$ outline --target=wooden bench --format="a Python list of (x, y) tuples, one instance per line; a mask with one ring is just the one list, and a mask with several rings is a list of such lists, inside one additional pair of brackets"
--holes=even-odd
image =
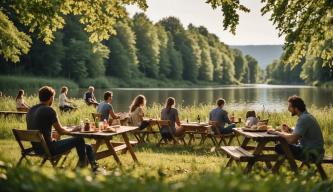
[(28, 114), (26, 113), (28, 112), (16, 111), (0, 111), (0, 115), (3, 115), (5, 118), (9, 115), (13, 115), (20, 116)]
[[(232, 158), (232, 159), (238, 163), (243, 162), (247, 162), (253, 159), (254, 159), (254, 155), (249, 152), (241, 147), (239, 146), (222, 146), (221, 149), (223, 151)], [(227, 165), (227, 167), (230, 167), (232, 161), (229, 161)]]
[[(223, 143), (225, 146), (229, 146), (232, 142), (235, 136), (239, 145), (240, 143), (237, 136), (233, 133), (226, 134), (222, 134), (219, 129), (219, 123), (216, 121), (209, 121), (209, 125), (211, 125), (212, 132), (208, 133), (207, 136), (208, 137), (210, 138), (215, 146), (218, 147)], [(218, 140), (219, 138), (219, 142)]]
[[(331, 157), (325, 156), (321, 162), (317, 163), (311, 163), (316, 165), (316, 171), (319, 172), (320, 175), (323, 180), (327, 180), (328, 178), (328, 177), (325, 171), (322, 166), (322, 164), (333, 164), (333, 158)], [(310, 168), (310, 163), (304, 162), (302, 162), (299, 168), (300, 169), (304, 167), (305, 166), (309, 168)]]

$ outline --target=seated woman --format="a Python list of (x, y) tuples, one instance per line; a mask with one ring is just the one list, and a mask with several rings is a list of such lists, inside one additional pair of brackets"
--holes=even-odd
[(30, 106), (25, 103), (24, 98), (24, 90), (22, 89), (20, 89), (16, 97), (16, 105), (17, 111), (27, 112), (30, 108)]
[(171, 123), (171, 125), (170, 125), (172, 133), (171, 134), (168, 128), (168, 127), (163, 126), (161, 129), (161, 132), (162, 138), (171, 139), (172, 139), (172, 134), (174, 134), (176, 136), (180, 136), (184, 134), (184, 130), (182, 129), (178, 114), (178, 111), (175, 107), (174, 109), (175, 104), (175, 100), (173, 97), (169, 97), (166, 101), (165, 108), (162, 109), (161, 114), (161, 120), (169, 120)]
[(138, 95), (133, 101), (130, 107), (130, 112), (129, 110), (130, 116), (129, 125), (133, 126), (137, 126), (141, 129), (143, 129), (147, 127), (149, 123), (147, 122), (143, 122), (144, 112), (146, 104), (146, 99), (144, 95)]
[(256, 115), (255, 111), (247, 111), (246, 116), (246, 120), (245, 125), (246, 127), (250, 127), (257, 124), (259, 120), (258, 119), (256, 116)]
[(73, 105), (72, 107), (72, 102), (67, 98), (68, 88), (65, 86), (61, 88), (61, 94), (59, 96), (59, 106), (60, 110), (65, 112), (70, 111), (76, 109)]

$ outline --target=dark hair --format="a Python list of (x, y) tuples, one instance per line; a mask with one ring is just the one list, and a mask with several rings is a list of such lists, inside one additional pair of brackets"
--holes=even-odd
[(69, 90), (68, 89), (66, 86), (65, 87), (64, 85), (61, 89), (61, 93), (63, 93)]
[(43, 87), (39, 89), (39, 100), (42, 102), (48, 101), (51, 97), (55, 95), (55, 90), (51, 87), (47, 86), (43, 86)]
[(175, 99), (173, 97), (169, 97), (166, 101), (165, 108), (167, 108), (167, 112), (169, 113), (171, 109), (171, 108), (175, 103)]
[(133, 101), (130, 107), (130, 112), (134, 112), (136, 109), (138, 107), (145, 104), (146, 99), (144, 95), (138, 95)]
[(225, 100), (221, 98), (220, 98), (216, 100), (216, 104), (219, 106), (220, 106), (225, 104)]
[(106, 91), (104, 94), (104, 99), (105, 101), (109, 99), (109, 97), (112, 97), (113, 95), (114, 94), (110, 91)]
[(288, 98), (288, 102), (291, 103), (291, 106), (298, 109), (299, 111), (304, 112), (306, 110), (306, 106), (303, 100), (298, 96), (294, 95), (295, 96), (292, 96)]
[(16, 100), (19, 99), (21, 99), (23, 94), (24, 94), (24, 90), (22, 89), (21, 88), (18, 92), (17, 97), (16, 95)]
[(256, 115), (255, 111), (247, 111), (246, 116), (246, 118), (251, 117), (256, 117)]

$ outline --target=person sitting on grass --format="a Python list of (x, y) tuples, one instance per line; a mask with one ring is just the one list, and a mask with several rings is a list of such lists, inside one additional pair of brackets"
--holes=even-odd
[(88, 106), (93, 105), (95, 107), (99, 105), (99, 104), (96, 99), (94, 95), (94, 88), (93, 86), (89, 86), (88, 90), (84, 95), (84, 99), (87, 105), (90, 105)]
[(61, 94), (59, 96), (59, 106), (60, 110), (65, 112), (70, 111), (76, 109), (76, 107), (72, 106), (72, 102), (67, 98), (68, 88), (65, 86), (61, 88)]
[(259, 120), (258, 119), (256, 116), (256, 115), (255, 111), (247, 111), (246, 116), (246, 120), (245, 125), (246, 127), (250, 127), (257, 124)]
[(161, 114), (161, 120), (169, 120), (171, 125), (170, 125), (172, 133), (170, 133), (170, 131), (168, 127), (162, 126), (161, 129), (161, 134), (162, 138), (164, 138), (170, 140), (172, 139), (172, 134), (176, 136), (180, 136), (184, 135), (184, 131), (182, 127), (181, 128), (181, 123), (180, 123), (178, 110), (175, 107), (174, 109), (176, 102), (175, 104), (175, 100), (173, 97), (169, 97), (166, 101), (165, 108), (162, 109)]
[(17, 111), (27, 112), (30, 108), (30, 106), (25, 103), (24, 98), (24, 90), (22, 89), (21, 88), (18, 92), (17, 96), (16, 97), (16, 107)]
[[(86, 144), (83, 138), (78, 137), (68, 138), (56, 141), (52, 141), (52, 126), (54, 127), (58, 134), (68, 134), (72, 131), (76, 131), (79, 127), (72, 129), (62, 126), (59, 120), (56, 112), (51, 106), (54, 100), (55, 92), (53, 88), (46, 86), (40, 88), (38, 93), (39, 97), (40, 103), (32, 107), (28, 112), (26, 116), (26, 122), (28, 130), (38, 130), (41, 132), (52, 155), (62, 154), (67, 151), (75, 147), (79, 158), (79, 167), (86, 167), (86, 156), (91, 166), (93, 171), (97, 171), (98, 165), (95, 159), (94, 151), (90, 145)], [(33, 149), (37, 154), (41, 154), (45, 153), (41, 144), (32, 142)]]
[[(106, 120), (111, 124), (112, 124), (112, 120), (116, 119), (120, 119), (120, 116), (117, 114), (115, 114), (112, 104), (112, 100), (113, 94), (111, 91), (106, 91), (104, 94), (104, 101), (99, 104), (97, 108), (97, 113), (99, 113), (101, 114), (100, 121), (102, 121)], [(110, 117), (110, 114), (112, 119), (108, 118)]]
[[(216, 100), (217, 107), (210, 112), (209, 116), (209, 120), (211, 121), (215, 121), (218, 123), (219, 127), (218, 127), (221, 134), (229, 134), (233, 132), (233, 128), (237, 127), (236, 126), (233, 122), (232, 124), (228, 116), (228, 112), (225, 110), (223, 108), (225, 104), (225, 100), (221, 98), (220, 98)], [(226, 126), (225, 126), (226, 124), (230, 124)]]
[[(283, 126), (281, 132), (272, 130), (268, 130), (268, 133), (274, 134), (278, 135), (286, 140), (293, 155), (296, 159), (307, 162), (316, 162), (321, 160), (324, 156), (324, 142), (322, 132), (320, 127), (315, 117), (307, 112), (305, 103), (300, 97), (296, 96), (291, 96), (288, 100), (288, 110), (292, 116), (298, 116), (298, 119), (295, 128), (293, 129), (286, 125)], [(280, 143), (275, 146), (275, 151), (279, 154), (285, 154)]]
[(146, 99), (144, 95), (138, 95), (133, 101), (130, 107), (130, 112), (129, 110), (130, 115), (129, 120), (130, 118), (129, 125), (134, 126), (138, 126), (140, 130), (141, 130), (147, 127), (149, 124), (148, 122), (144, 122), (143, 120), (144, 116), (144, 112), (146, 104)]

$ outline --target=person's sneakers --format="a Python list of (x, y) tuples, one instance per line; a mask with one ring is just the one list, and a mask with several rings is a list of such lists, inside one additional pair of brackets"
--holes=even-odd
[(93, 162), (91, 162), (91, 167), (93, 172), (96, 172), (98, 170), (99, 166), (99, 164), (95, 161)]

